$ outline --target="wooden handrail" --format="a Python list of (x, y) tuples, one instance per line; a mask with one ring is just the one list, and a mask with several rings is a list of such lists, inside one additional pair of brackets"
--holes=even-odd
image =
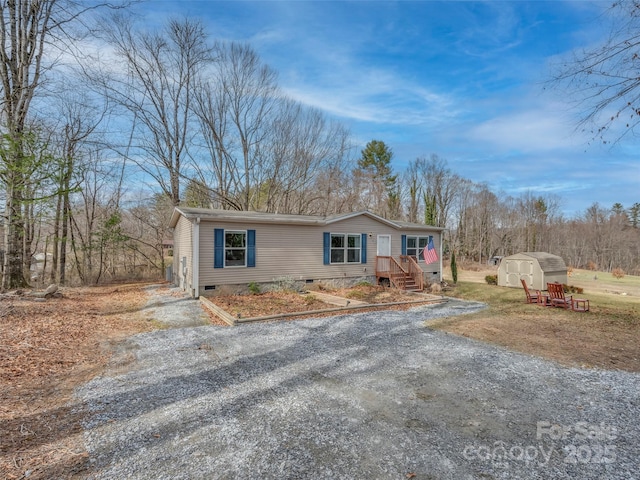
[(389, 256), (376, 256), (376, 277), (381, 278), (388, 278), (391, 284), (397, 288), (404, 289), (406, 286), (407, 277), (411, 278), (419, 290), (424, 290), (424, 280), (423, 271), (413, 256), (400, 255), (399, 259)]
[(407, 267), (405, 270), (407, 274), (411, 277), (417, 286), (421, 291), (424, 289), (424, 278), (423, 271), (416, 260), (414, 256), (400, 256), (401, 260), (406, 263)]
[(376, 263), (375, 272), (377, 277), (386, 277), (386, 276), (390, 269), (390, 259), (393, 257), (387, 256), (376, 256)]
[(390, 261), (389, 278), (391, 283), (397, 288), (401, 289), (405, 289), (406, 284), (406, 280), (405, 271), (395, 258), (390, 257)]

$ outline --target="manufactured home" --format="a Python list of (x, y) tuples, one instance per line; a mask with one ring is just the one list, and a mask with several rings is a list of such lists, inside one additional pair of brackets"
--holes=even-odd
[(268, 286), (284, 281), (306, 284), (321, 282), (343, 285), (365, 280), (374, 283), (386, 283), (404, 289), (421, 290), (430, 284), (442, 281), (442, 228), (418, 224), (388, 220), (367, 211), (327, 216), (288, 215), (246, 211), (237, 211), (176, 207), (170, 222), (173, 233), (173, 253), (172, 282), (194, 296), (213, 295), (224, 286), (241, 291), (251, 284)]

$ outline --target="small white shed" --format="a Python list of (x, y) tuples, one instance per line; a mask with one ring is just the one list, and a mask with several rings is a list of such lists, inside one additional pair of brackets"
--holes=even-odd
[(567, 268), (565, 262), (561, 257), (545, 252), (523, 252), (508, 256), (503, 258), (498, 269), (498, 285), (502, 286), (523, 288), (520, 279), (524, 279), (530, 289), (547, 290), (547, 283), (558, 282), (563, 284), (567, 284)]

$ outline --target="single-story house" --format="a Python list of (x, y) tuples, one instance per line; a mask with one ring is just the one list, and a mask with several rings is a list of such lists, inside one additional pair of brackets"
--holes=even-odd
[[(311, 283), (315, 282), (354, 283), (364, 279), (372, 283), (386, 281), (401, 288), (421, 290), (427, 283), (442, 281), (442, 228), (385, 219), (368, 211), (325, 216), (290, 215), (269, 213), (176, 207), (170, 221), (174, 239), (172, 273), (173, 283), (196, 297), (215, 293), (222, 285), (244, 290), (250, 284), (266, 285), (282, 282)], [(426, 264), (422, 253), (429, 244), (438, 257)]]
[(510, 287), (522, 288), (521, 279), (526, 281), (528, 288), (540, 290), (547, 290), (547, 283), (558, 282), (562, 284), (567, 284), (567, 268), (565, 262), (561, 257), (545, 252), (523, 252), (508, 256), (503, 258), (498, 269), (498, 285)]

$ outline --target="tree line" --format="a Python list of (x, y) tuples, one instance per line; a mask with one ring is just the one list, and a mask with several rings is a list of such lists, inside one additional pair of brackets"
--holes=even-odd
[[(515, 197), (492, 191), (486, 184), (474, 182), (452, 171), (445, 160), (434, 153), (429, 157), (416, 158), (401, 175), (393, 176), (389, 171), (380, 183), (384, 185), (393, 180), (386, 193), (385, 209), (375, 211), (381, 215), (446, 228), (444, 235), (444, 252), (449, 257), (455, 252), (458, 262), (471, 262), (486, 264), (492, 257), (505, 256), (524, 251), (545, 251), (561, 256), (569, 266), (608, 271), (618, 268), (632, 274), (640, 275), (640, 202), (625, 208), (620, 202), (608, 207), (593, 203), (582, 212), (568, 219), (561, 213), (562, 198), (553, 194), (537, 195), (530, 191)], [(362, 153), (364, 159), (369, 144)], [(400, 209), (393, 210), (396, 203)]]
[(594, 204), (580, 217), (565, 220), (559, 212), (560, 198), (527, 194), (513, 199), (452, 172), (444, 159), (434, 155), (413, 160), (403, 172), (393, 172), (393, 150), (379, 139), (359, 149), (345, 126), (286, 96), (278, 86), (277, 73), (262, 61), (251, 45), (213, 39), (198, 19), (173, 19), (157, 29), (146, 29), (127, 16), (128, 3), (88, 3), (71, 0), (16, 0), (0, 3), (3, 21), (0, 33), (0, 133), (0, 192), (3, 197), (2, 289), (21, 288), (33, 283), (88, 284), (117, 279), (163, 275), (170, 250), (168, 224), (173, 206), (183, 206), (318, 215), (367, 209), (383, 217), (446, 227), (445, 249), (463, 260), (485, 262), (489, 257), (525, 250), (546, 250), (560, 255), (578, 268), (592, 263), (604, 269), (623, 268), (630, 272), (638, 270), (638, 206), (605, 208)]

